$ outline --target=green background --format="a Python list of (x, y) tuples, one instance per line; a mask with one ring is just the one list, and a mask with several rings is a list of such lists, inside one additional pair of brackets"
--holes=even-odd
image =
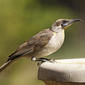
[[(7, 59), (10, 54), (15, 51), (18, 46), (38, 32), (43, 29), (51, 27), (51, 25), (56, 19), (63, 18), (77, 18), (82, 19), (81, 22), (76, 23), (67, 29), (65, 33), (66, 35), (65, 41), (61, 49), (55, 53), (49, 56), (49, 58), (59, 59), (74, 58), (80, 58), (85, 57), (85, 9), (84, 11), (85, 5), (85, 0), (0, 0), (0, 65), (2, 65)], [(2, 72), (0, 74), (0, 85), (44, 85), (44, 83), (43, 82), (38, 80), (37, 77), (38, 68), (37, 63), (33, 62), (28, 58), (21, 58), (19, 59), (11, 64), (11, 65)]]

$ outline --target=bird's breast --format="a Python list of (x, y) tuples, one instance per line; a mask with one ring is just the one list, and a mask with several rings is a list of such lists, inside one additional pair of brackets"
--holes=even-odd
[(57, 51), (62, 45), (64, 41), (64, 30), (62, 30), (62, 31), (57, 33), (53, 32), (53, 35), (46, 46), (38, 53), (37, 58), (38, 56), (41, 57), (47, 56)]

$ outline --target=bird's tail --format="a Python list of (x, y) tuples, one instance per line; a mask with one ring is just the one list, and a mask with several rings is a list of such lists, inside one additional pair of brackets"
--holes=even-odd
[(4, 63), (4, 64), (0, 66), (0, 72), (4, 70), (12, 61), (13, 60), (8, 60), (8, 61)]

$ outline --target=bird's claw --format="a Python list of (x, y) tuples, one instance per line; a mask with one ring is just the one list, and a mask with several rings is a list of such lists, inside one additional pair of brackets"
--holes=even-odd
[(38, 62), (37, 66), (38, 65), (40, 65), (45, 62), (49, 62), (54, 63), (56, 61), (54, 59), (42, 58), (37, 58), (33, 57), (32, 60), (33, 61)]
[(42, 58), (38, 58), (35, 60), (39, 62), (38, 63), (37, 65), (40, 65), (45, 62), (49, 62), (54, 63), (56, 61), (52, 59)]

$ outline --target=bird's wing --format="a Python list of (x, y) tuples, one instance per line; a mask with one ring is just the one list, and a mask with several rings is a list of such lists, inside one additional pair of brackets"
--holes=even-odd
[(29, 54), (40, 51), (41, 49), (42, 48), (48, 43), (50, 39), (53, 34), (53, 33), (50, 29), (46, 29), (42, 31), (37, 34), (27, 41), (21, 45), (19, 47), (14, 53), (10, 55), (8, 60), (12, 59), (10, 60), (12, 60), (19, 57), (19, 56), (23, 56), (24, 55)]

